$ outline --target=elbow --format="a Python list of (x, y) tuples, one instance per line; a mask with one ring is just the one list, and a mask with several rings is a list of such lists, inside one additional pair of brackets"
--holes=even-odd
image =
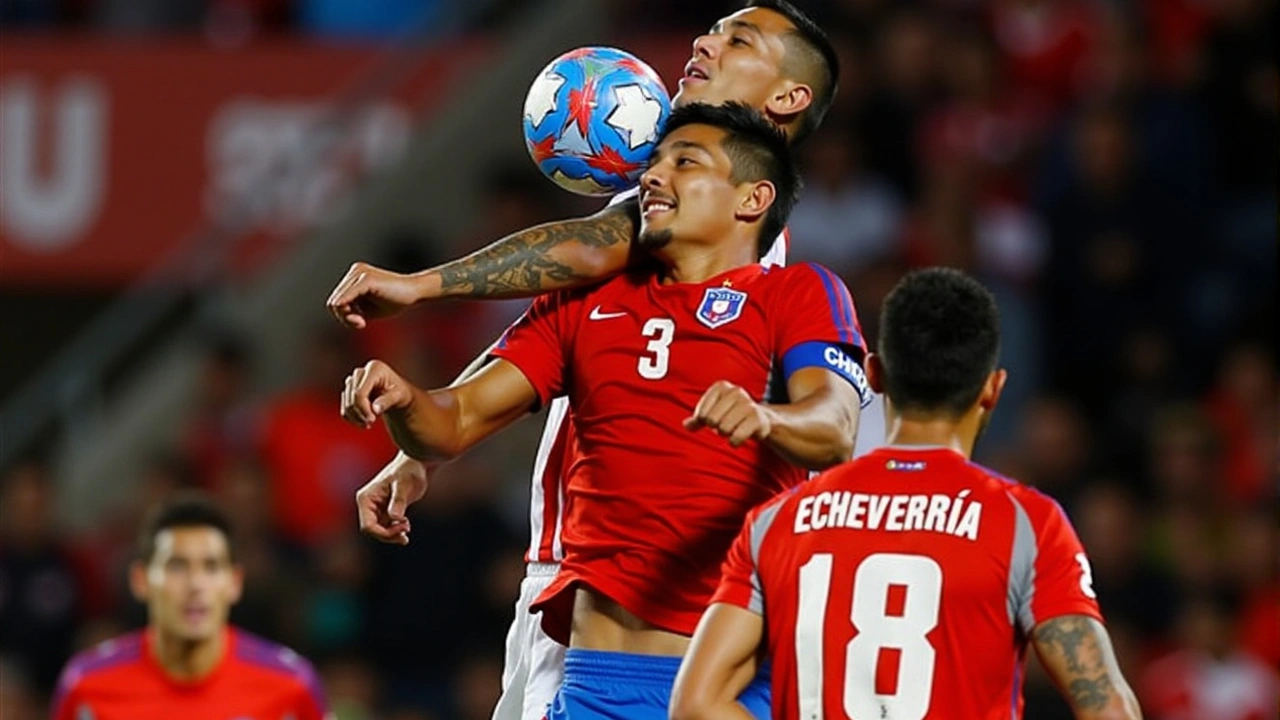
[(1142, 720), (1142, 713), (1138, 702), (1132, 691), (1126, 687), (1111, 696), (1105, 707), (1092, 712), (1077, 712), (1077, 717), (1081, 720)]
[(830, 438), (826, 444), (824, 455), (812, 470), (824, 470), (848, 461), (852, 459), (854, 451), (857, 425), (856, 415), (842, 414), (841, 418), (830, 427)]

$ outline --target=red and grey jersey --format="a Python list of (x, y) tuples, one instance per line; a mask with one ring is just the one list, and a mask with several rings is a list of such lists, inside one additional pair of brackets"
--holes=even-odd
[(952, 450), (887, 447), (828, 471), (753, 511), (728, 555), (714, 601), (730, 603), (764, 615), (773, 667), (774, 717), (837, 720), (887, 717), (927, 719), (985, 720), (1022, 717), (1021, 689), (1027, 639), (1037, 623), (1074, 613), (1100, 619), (1086, 554), (1062, 509), (1048, 496), (972, 463)]

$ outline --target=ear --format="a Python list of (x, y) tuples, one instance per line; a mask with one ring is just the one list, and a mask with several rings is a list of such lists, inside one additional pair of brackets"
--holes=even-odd
[(865, 373), (867, 378), (868, 384), (872, 390), (878, 394), (884, 394), (884, 369), (880, 357), (874, 352), (868, 354), (865, 361)]
[(794, 118), (811, 106), (814, 98), (813, 90), (809, 85), (792, 81), (788, 81), (783, 84), (781, 91), (773, 95), (766, 101), (765, 108), (770, 115), (776, 118)]
[(978, 404), (985, 414), (990, 414), (998, 403), (1006, 383), (1008, 375), (1006, 369), (998, 368), (989, 375), (978, 400)]
[(735, 219), (747, 222), (753, 222), (760, 219), (766, 214), (776, 198), (776, 189), (772, 182), (764, 179), (750, 184), (747, 192), (740, 200), (735, 212)]
[(149, 598), (148, 566), (140, 561), (136, 560), (130, 564), (129, 571), (129, 584), (131, 593), (136, 600), (142, 603), (148, 602)]

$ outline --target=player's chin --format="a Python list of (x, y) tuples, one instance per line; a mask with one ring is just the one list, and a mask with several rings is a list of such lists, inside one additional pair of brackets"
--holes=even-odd
[(661, 249), (671, 242), (673, 232), (661, 222), (652, 223), (642, 222), (640, 231), (637, 237), (637, 241), (642, 249), (649, 252)]

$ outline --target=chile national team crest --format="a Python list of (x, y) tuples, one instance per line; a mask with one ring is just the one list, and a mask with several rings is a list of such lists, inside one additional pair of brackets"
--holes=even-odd
[(726, 324), (738, 318), (741, 314), (747, 298), (747, 293), (729, 288), (707, 288), (696, 314), (698, 320), (708, 327), (714, 329)]

